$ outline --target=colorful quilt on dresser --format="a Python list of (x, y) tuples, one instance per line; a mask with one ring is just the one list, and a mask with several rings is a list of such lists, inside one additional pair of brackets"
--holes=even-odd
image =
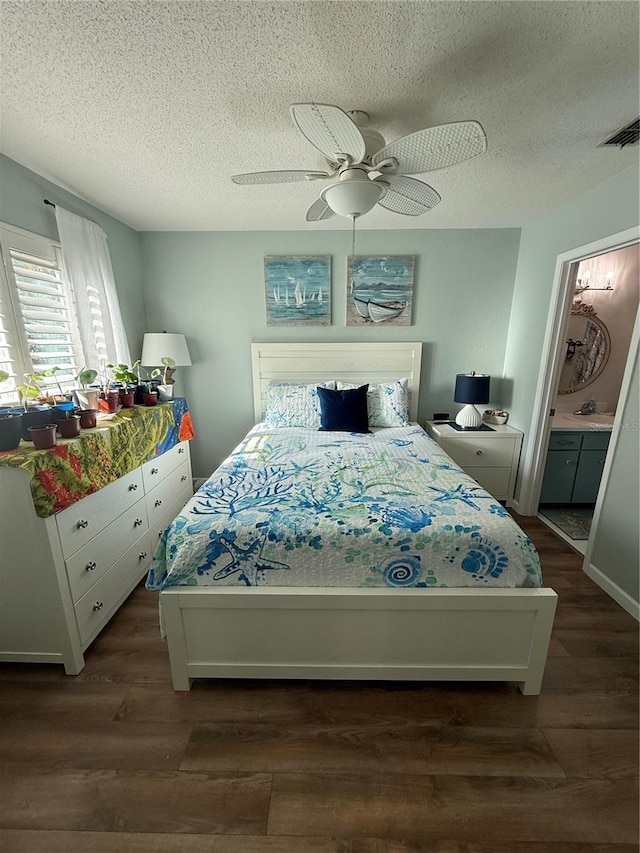
[(267, 429), (258, 424), (194, 496), (161, 537), (146, 584), (153, 591), (173, 586), (418, 587), (541, 587), (540, 565), (534, 546), (503, 507), (462, 470), (419, 426), (381, 429), (369, 435), (326, 432), (309, 429)]
[(191, 418), (185, 398), (176, 398), (172, 401), (152, 407), (137, 406), (121, 410), (116, 414), (99, 416), (97, 429), (83, 430), (78, 438), (60, 439), (55, 447), (45, 450), (36, 450), (32, 443), (22, 441), (15, 451), (0, 452), (0, 466), (18, 468), (27, 472), (36, 515), (45, 518), (56, 513), (107, 485), (182, 441), (193, 438), (194, 434)]

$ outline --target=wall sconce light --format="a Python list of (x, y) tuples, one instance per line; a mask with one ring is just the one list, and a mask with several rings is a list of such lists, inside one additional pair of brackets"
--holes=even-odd
[(586, 270), (582, 275), (576, 279), (575, 293), (578, 294), (588, 291), (613, 291), (614, 274), (610, 271), (604, 275), (604, 286), (597, 286), (597, 281), (595, 286), (591, 286), (591, 274), (590, 270)]
[(456, 379), (454, 397), (454, 401), (467, 404), (458, 413), (455, 419), (456, 424), (463, 429), (478, 429), (482, 424), (482, 414), (476, 409), (474, 404), (487, 404), (490, 399), (490, 375), (484, 374), (478, 374), (473, 371), (467, 374), (457, 374)]
[[(148, 333), (144, 334), (141, 362), (145, 367), (159, 367), (163, 364), (162, 359), (167, 358), (172, 359), (176, 366), (190, 366), (192, 363), (184, 335), (164, 332), (160, 333)], [(167, 369), (167, 384), (174, 384), (173, 369)]]

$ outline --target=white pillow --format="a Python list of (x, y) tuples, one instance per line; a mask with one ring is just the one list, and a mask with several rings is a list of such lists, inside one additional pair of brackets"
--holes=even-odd
[[(370, 385), (367, 397), (369, 427), (388, 427), (405, 426), (410, 423), (408, 382), (407, 377), (393, 382)], [(337, 390), (359, 387), (353, 384), (337, 382)]]
[(307, 384), (273, 384), (268, 386), (266, 390), (266, 399), (265, 424), (268, 428), (301, 427), (319, 428), (321, 424), (321, 412), (319, 398), (317, 392), (318, 385), (335, 391), (335, 382), (330, 382)]

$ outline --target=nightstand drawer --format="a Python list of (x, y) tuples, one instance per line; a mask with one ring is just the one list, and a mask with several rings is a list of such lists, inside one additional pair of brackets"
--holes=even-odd
[(94, 538), (65, 561), (73, 601), (76, 602), (88, 591), (131, 546), (148, 528), (147, 514), (144, 497), (128, 509)]
[(150, 537), (148, 530), (112, 567), (108, 572), (95, 583), (75, 605), (76, 618), (82, 645), (86, 644), (112, 616), (126, 594), (143, 575), (151, 559)]
[(501, 438), (500, 440), (476, 438), (471, 439), (443, 439), (440, 443), (442, 448), (462, 467), (466, 470), (472, 468), (489, 467), (508, 468), (512, 466), (516, 440), (509, 438)]
[(499, 500), (504, 500), (508, 497), (511, 473), (511, 468), (475, 468), (471, 467), (466, 469), (466, 472), (494, 497)]
[(56, 521), (64, 556), (67, 558), (99, 533), (128, 507), (132, 505), (143, 495), (142, 474), (140, 469), (136, 469), (96, 492), (77, 502), (56, 515)]

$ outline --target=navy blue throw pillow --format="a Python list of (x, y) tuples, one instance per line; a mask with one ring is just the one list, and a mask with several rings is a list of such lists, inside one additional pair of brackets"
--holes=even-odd
[(367, 395), (368, 383), (357, 388), (339, 391), (318, 387), (317, 391), (320, 402), (321, 412), (321, 425), (320, 430), (365, 433), (369, 433), (368, 422)]

